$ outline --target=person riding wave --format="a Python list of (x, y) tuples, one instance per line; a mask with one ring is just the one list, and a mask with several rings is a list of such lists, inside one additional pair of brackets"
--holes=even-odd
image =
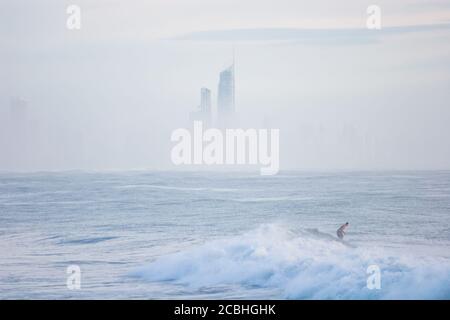
[(348, 227), (349, 223), (347, 222), (341, 226), (337, 231), (337, 235), (339, 239), (343, 240), (345, 233), (345, 229)]

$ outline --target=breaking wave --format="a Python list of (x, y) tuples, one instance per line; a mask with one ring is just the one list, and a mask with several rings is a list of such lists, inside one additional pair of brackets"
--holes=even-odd
[[(281, 225), (269, 224), (242, 235), (214, 241), (161, 257), (149, 264), (132, 272), (131, 276), (154, 282), (169, 282), (186, 286), (186, 290), (199, 290), (211, 287), (225, 285), (241, 286), (245, 288), (265, 288), (279, 292), (278, 298), (291, 299), (450, 299), (450, 261), (446, 258), (430, 257), (426, 258), (407, 255), (388, 254), (385, 249), (348, 246), (333, 237), (316, 230), (304, 230), (300, 232), (294, 232)], [(381, 269), (381, 288), (372, 290), (367, 289), (367, 267), (375, 264)]]

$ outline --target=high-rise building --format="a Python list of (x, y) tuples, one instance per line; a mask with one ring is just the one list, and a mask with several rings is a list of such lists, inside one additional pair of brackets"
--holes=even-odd
[(202, 89), (201, 87), (201, 98), (200, 111), (206, 113), (210, 115), (211, 113), (211, 91), (207, 88), (203, 87)]
[(203, 87), (202, 89), (201, 87), (201, 93), (199, 110), (195, 112), (191, 112), (190, 116), (191, 120), (196, 121), (201, 121), (203, 122), (205, 126), (209, 126), (211, 123), (211, 91), (207, 88)]
[(218, 100), (217, 104), (218, 110), (219, 121), (228, 119), (234, 114), (235, 110), (235, 90), (234, 67), (234, 62), (231, 66), (221, 72), (219, 81), (218, 90)]
[(22, 120), (27, 115), (28, 103), (26, 100), (20, 97), (14, 97), (11, 99), (10, 106), (10, 112), (13, 119)]

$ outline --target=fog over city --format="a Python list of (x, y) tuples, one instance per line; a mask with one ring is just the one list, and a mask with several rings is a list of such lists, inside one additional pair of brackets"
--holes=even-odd
[[(153, 170), (192, 169), (173, 165), (170, 158), (172, 131), (181, 127), (192, 128), (191, 114), (200, 105), (200, 91), (203, 86), (211, 90), (213, 119), (217, 118), (217, 98), (220, 73), (235, 62), (235, 126), (241, 128), (280, 128), (280, 170), (438, 170), (450, 168), (450, 1), (403, 0), (399, 1), (378, 1), (382, 14), (382, 30), (367, 30), (366, 25), (368, 2), (349, 0), (332, 3), (328, 1), (277, 1), (277, 7), (273, 9), (273, 1), (198, 0), (104, 1), (13, 1), (7, 0), (0, 3), (0, 171), (107, 170), (149, 169)], [(68, 30), (66, 7), (76, 3), (81, 9), (81, 30)]]

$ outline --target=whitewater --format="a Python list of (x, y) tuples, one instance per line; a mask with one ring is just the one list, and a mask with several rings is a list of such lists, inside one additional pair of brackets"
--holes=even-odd
[[(77, 299), (396, 299), (450, 299), (450, 172), (406, 172), (316, 173), (284, 172), (274, 177), (262, 177), (254, 173), (219, 173), (137, 172), (96, 173), (70, 172), (61, 173), (0, 174), (0, 298)], [(81, 290), (69, 290), (66, 285), (68, 265), (78, 265), (81, 270)], [(368, 267), (374, 265), (380, 268), (381, 288), (371, 290), (367, 287)], [(350, 224), (344, 243), (338, 240), (334, 231), (347, 220)]]
[[(168, 281), (182, 285), (195, 292), (203, 288), (220, 288), (220, 286), (240, 286), (244, 288), (266, 288), (271, 294), (266, 298), (297, 299), (448, 299), (450, 295), (450, 261), (446, 259), (430, 259), (406, 254), (400, 255), (382, 250), (362, 248), (353, 248), (330, 237), (318, 237), (308, 231), (297, 234), (280, 225), (264, 225), (259, 228), (243, 235), (217, 241), (162, 257), (144, 267), (134, 271), (130, 275), (150, 281)], [(367, 279), (370, 274), (366, 272), (370, 265), (376, 265), (380, 267), (382, 284), (380, 290), (367, 288)]]

